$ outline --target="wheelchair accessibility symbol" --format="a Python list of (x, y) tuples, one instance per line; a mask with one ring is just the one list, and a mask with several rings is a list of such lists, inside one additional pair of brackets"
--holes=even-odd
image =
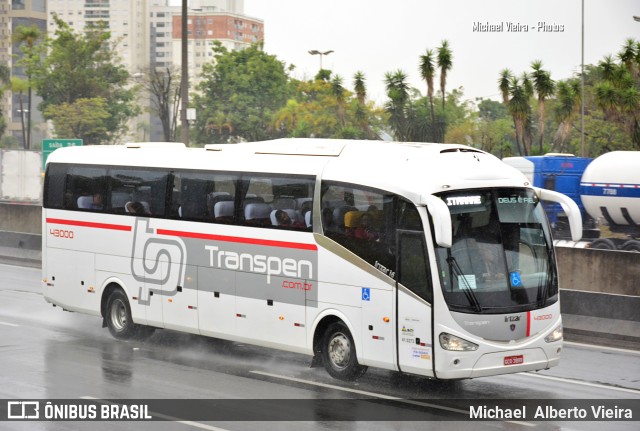
[(362, 300), (365, 301), (370, 301), (370, 288), (362, 288)]
[(519, 271), (515, 271), (510, 273), (510, 277), (511, 285), (514, 287), (521, 287), (522, 285), (522, 283), (520, 273)]

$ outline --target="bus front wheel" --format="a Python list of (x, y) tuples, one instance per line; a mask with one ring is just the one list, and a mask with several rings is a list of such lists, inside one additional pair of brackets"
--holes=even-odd
[(114, 338), (121, 339), (130, 339), (136, 334), (136, 326), (132, 319), (130, 306), (127, 298), (122, 290), (117, 289), (112, 292), (108, 299), (106, 309), (106, 321), (108, 329)]
[(337, 322), (328, 326), (324, 334), (322, 348), (322, 355), (324, 366), (327, 371), (332, 377), (343, 380), (354, 380), (366, 373), (367, 367), (359, 365), (356, 355), (355, 345), (353, 338), (345, 324), (341, 322)]

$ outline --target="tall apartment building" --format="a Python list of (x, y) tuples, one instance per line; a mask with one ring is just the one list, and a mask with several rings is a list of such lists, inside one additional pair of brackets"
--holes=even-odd
[[(117, 44), (117, 50), (121, 62), (132, 75), (143, 73), (150, 65), (150, 40), (148, 20), (148, 12), (149, 4), (148, 0), (48, 0), (48, 13), (49, 17), (48, 28), (51, 34), (55, 29), (55, 23), (52, 18), (54, 14), (63, 20), (76, 32), (82, 32), (88, 27), (105, 22), (111, 34), (111, 40)], [(127, 140), (148, 140), (150, 124), (149, 112), (145, 107), (148, 103), (148, 98), (141, 97), (138, 101), (143, 108), (143, 113), (129, 123), (129, 133), (123, 138)]]
[[(46, 10), (47, 0), (0, 0), (0, 62), (7, 65), (13, 77), (26, 79), (23, 68), (17, 65), (23, 54), (17, 43), (13, 43), (11, 37), (17, 27), (35, 25), (45, 34), (47, 17)], [(14, 92), (5, 90), (1, 103), (7, 126), (5, 135), (12, 136), (19, 142), (22, 148), (26, 134), (28, 111), (28, 91)], [(33, 93), (31, 120), (31, 145), (33, 149), (35, 143), (40, 143), (46, 132), (46, 128), (41, 115), (37, 110), (37, 106), (41, 100)], [(23, 119), (25, 128), (23, 131)]]
[[(52, 18), (55, 13), (77, 32), (83, 32), (86, 27), (102, 22), (106, 23), (112, 37), (112, 41), (117, 42), (118, 50), (122, 63), (132, 74), (149, 67), (149, 27), (147, 19), (148, 13), (148, 0), (48, 0), (48, 15)], [(51, 33), (55, 30), (55, 24), (51, 18), (48, 23), (48, 28)]]
[[(189, 80), (191, 88), (195, 88), (201, 79), (202, 66), (213, 60), (213, 42), (218, 41), (229, 50), (236, 50), (245, 48), (254, 43), (264, 40), (264, 24), (262, 20), (248, 17), (240, 13), (221, 10), (214, 6), (203, 6), (199, 9), (193, 9), (189, 11), (187, 24), (189, 69)], [(182, 19), (181, 15), (173, 15), (173, 43), (174, 61), (179, 64), (181, 49), (181, 27)], [(218, 3), (232, 3), (227, 1)]]
[[(230, 50), (241, 49), (264, 39), (264, 24), (262, 20), (244, 16), (244, 0), (191, 0), (188, 12), (187, 32), (188, 44), (188, 69), (190, 93), (194, 93), (201, 78), (203, 64), (213, 61), (213, 41), (218, 40)], [(152, 67), (161, 68), (173, 67), (179, 70), (181, 66), (182, 40), (181, 28), (182, 18), (180, 6), (171, 6), (169, 0), (153, 0), (150, 11)], [(157, 119), (152, 119), (152, 139), (161, 140), (161, 128)]]
[[(143, 77), (145, 72), (151, 68), (181, 68), (181, 12), (180, 1), (172, 0), (0, 0), (0, 59), (12, 67), (12, 76), (20, 76), (21, 70), (15, 67), (16, 46), (12, 46), (10, 36), (15, 26), (36, 23), (43, 31), (52, 34), (55, 30), (55, 24), (52, 18), (55, 14), (77, 32), (83, 32), (85, 28), (100, 22), (106, 23), (118, 48), (120, 59), (131, 75)], [(244, 16), (244, 0), (190, 0), (188, 13), (189, 85), (190, 92), (195, 91), (204, 64), (213, 60), (213, 40), (219, 40), (229, 49), (241, 49), (264, 38), (264, 21)], [(148, 113), (149, 95), (144, 95), (139, 101), (146, 112), (130, 124), (130, 135), (125, 139), (142, 140), (162, 140), (160, 122)], [(19, 96), (8, 91), (3, 102), (3, 113), (10, 114), (9, 130), (17, 139), (22, 139), (21, 115), (25, 115), (16, 103)], [(39, 142), (47, 132), (41, 115), (35, 112), (37, 104), (34, 95), (33, 137), (32, 142)]]

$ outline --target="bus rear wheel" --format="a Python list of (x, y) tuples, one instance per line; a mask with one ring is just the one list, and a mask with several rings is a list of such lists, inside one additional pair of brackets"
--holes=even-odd
[(341, 322), (337, 322), (330, 325), (325, 331), (322, 344), (322, 355), (324, 366), (328, 373), (333, 377), (342, 380), (354, 380), (366, 373), (367, 367), (359, 365), (356, 354), (355, 345), (353, 338), (345, 324)]
[(106, 320), (107, 326), (112, 336), (117, 339), (131, 339), (136, 333), (136, 326), (132, 319), (130, 306), (127, 298), (122, 290), (117, 289), (112, 292), (108, 299), (106, 309)]

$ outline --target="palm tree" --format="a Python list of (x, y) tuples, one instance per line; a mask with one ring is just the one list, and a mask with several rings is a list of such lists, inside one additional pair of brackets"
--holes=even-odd
[(406, 105), (409, 100), (409, 86), (407, 82), (407, 75), (400, 69), (393, 73), (389, 72), (385, 74), (385, 83), (387, 94), (390, 100), (385, 105), (384, 109), (389, 115), (389, 124), (395, 134), (396, 139), (403, 141), (408, 137), (407, 129), (408, 127), (406, 115)]
[(447, 73), (452, 67), (452, 52), (450, 48), (447, 40), (443, 40), (441, 45), (438, 49), (437, 62), (438, 66), (440, 69), (440, 87), (442, 94), (442, 109), (444, 114), (445, 106), (445, 94)]
[(419, 65), (421, 77), (426, 81), (427, 85), (427, 95), (430, 103), (431, 121), (432, 124), (435, 124), (435, 117), (433, 104), (434, 84), (435, 69), (434, 62), (434, 55), (433, 50), (430, 49), (425, 52), (427, 53), (420, 57), (420, 65)]
[(33, 72), (33, 63), (36, 55), (33, 49), (38, 41), (41, 37), (42, 33), (37, 25), (33, 24), (30, 26), (17, 26), (12, 36), (12, 41), (20, 45), (24, 45), (27, 49), (23, 49), (27, 61), (25, 69), (27, 80), (28, 101), (27, 102), (27, 122), (26, 145), (26, 149), (31, 148), (31, 125), (32, 103), (32, 91), (31, 80)]
[(555, 83), (551, 78), (549, 72), (542, 69), (542, 61), (536, 59), (531, 65), (533, 72), (531, 75), (533, 80), (533, 86), (538, 97), (538, 105), (537, 109), (538, 113), (538, 141), (540, 154), (542, 154), (545, 128), (545, 103), (546, 99), (554, 94), (555, 90)]
[(638, 74), (637, 62), (638, 54), (638, 45), (634, 39), (628, 38), (622, 48), (622, 51), (618, 55), (618, 57), (622, 62), (630, 73), (632, 77), (637, 78)]
[(577, 114), (580, 103), (580, 81), (576, 79), (557, 82), (556, 94), (557, 102), (554, 108), (554, 116), (559, 125), (558, 129), (554, 138), (552, 149), (554, 151), (564, 151), (564, 147), (571, 130), (573, 120)]
[(528, 152), (524, 140), (526, 122), (530, 109), (529, 102), (529, 98), (526, 87), (522, 83), (519, 78), (512, 76), (509, 81), (509, 93), (510, 99), (508, 104), (508, 108), (513, 118), (516, 131), (516, 144), (519, 154), (527, 156)]
[(365, 84), (366, 79), (364, 73), (358, 70), (354, 75), (354, 90), (357, 97), (358, 101), (361, 105), (365, 105), (366, 93), (367, 95), (366, 88), (366, 82)]
[(500, 72), (500, 76), (498, 81), (498, 85), (502, 95), (503, 103), (506, 106), (508, 106), (509, 100), (509, 95), (510, 81), (513, 75), (510, 69), (506, 68)]
[(365, 102), (366, 104), (366, 79), (364, 73), (358, 70), (354, 75), (354, 89), (358, 103), (356, 108), (355, 117), (357, 122), (367, 139), (373, 139), (374, 135), (367, 120), (366, 109)]
[(336, 99), (336, 102), (338, 106), (338, 120), (343, 128), (345, 125), (345, 89), (342, 83), (342, 77), (339, 75), (335, 75), (331, 81), (331, 90)]

